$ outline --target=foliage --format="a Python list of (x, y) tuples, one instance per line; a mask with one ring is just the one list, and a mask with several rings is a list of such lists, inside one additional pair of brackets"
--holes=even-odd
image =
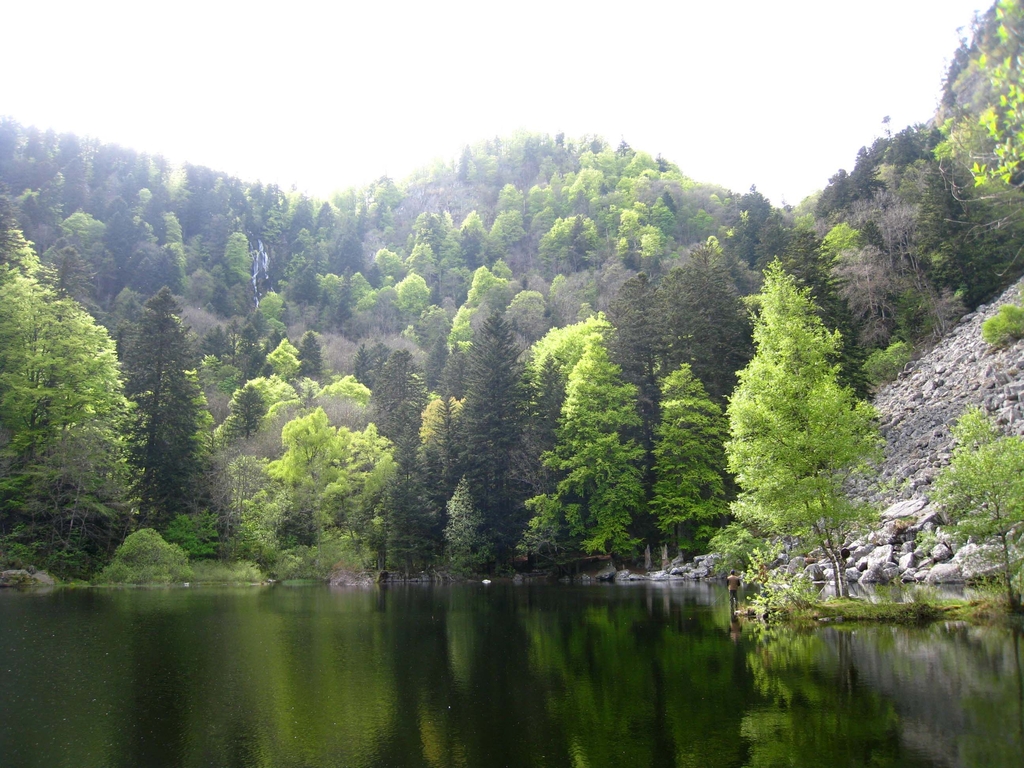
[(358, 567), (360, 560), (351, 540), (338, 531), (332, 531), (325, 534), (319, 546), (297, 546), (282, 550), (269, 570), (271, 575), (278, 580), (315, 579), (324, 581), (336, 567)]
[(1017, 305), (1008, 304), (1000, 306), (998, 314), (985, 320), (982, 324), (981, 332), (984, 340), (990, 345), (999, 347), (1008, 345), (1012, 342), (1024, 337), (1024, 308)]
[(179, 546), (186, 554), (190, 560), (195, 560), (217, 556), (219, 538), (217, 528), (217, 516), (210, 512), (204, 512), (196, 515), (179, 515), (171, 521), (164, 534), (164, 539), (168, 542)]
[(463, 438), (462, 466), (476, 507), (483, 516), (495, 557), (500, 563), (511, 556), (526, 525), (525, 497), (526, 489), (516, 473), (523, 456), (523, 440), (527, 415), (527, 393), (512, 330), (500, 315), (494, 314), (485, 321), (468, 354), (465, 397), (460, 418)]
[(672, 532), (675, 547), (696, 551), (708, 543), (715, 522), (728, 511), (725, 495), (725, 457), (722, 446), (727, 433), (727, 423), (719, 406), (711, 401), (699, 380), (695, 379), (688, 365), (683, 364), (662, 381), (662, 418), (657, 430), (654, 471), (656, 479), (652, 504), (658, 527), (665, 532)]
[(629, 532), (634, 519), (640, 514), (643, 497), (639, 464), (643, 450), (621, 434), (625, 428), (637, 424), (639, 420), (632, 403), (637, 391), (633, 385), (622, 382), (618, 366), (610, 363), (605, 347), (594, 339), (586, 347), (583, 355), (570, 373), (555, 449), (545, 456), (545, 463), (562, 475), (554, 494), (535, 497), (530, 501), (531, 507), (544, 522), (534, 525), (551, 525), (561, 518), (572, 536), (579, 537), (580, 546), (587, 552), (633, 553), (639, 541)]
[(347, 375), (321, 388), (320, 397), (333, 397), (348, 398), (364, 406), (370, 405), (371, 392), (369, 388), (362, 384), (353, 375)]
[(107, 333), (80, 304), (39, 281), (43, 274), (16, 229), (8, 230), (12, 254), (0, 260), (0, 535), (6, 539), (5, 549), (17, 548), (31, 563), (64, 578), (86, 576), (106, 560), (122, 533), (127, 507), (127, 484), (123, 438), (127, 409), (113, 343)]
[(117, 549), (111, 563), (97, 576), (96, 581), (103, 584), (166, 584), (187, 581), (193, 576), (186, 554), (179, 546), (167, 542), (152, 528), (143, 528), (129, 535)]
[(299, 350), (285, 338), (279, 344), (274, 350), (267, 355), (267, 361), (272, 367), (274, 374), (287, 382), (296, 377), (300, 369)]
[[(856, 399), (851, 389), (838, 384), (838, 367), (832, 362), (839, 350), (839, 334), (826, 331), (806, 290), (797, 289), (795, 280), (774, 263), (767, 269), (764, 286), (758, 297), (759, 311), (754, 328), (755, 356), (739, 376), (739, 383), (728, 407), (731, 436), (725, 447), (729, 466), (742, 490), (733, 508), (737, 517), (772, 533), (806, 537), (811, 545), (823, 547), (839, 575), (839, 553), (854, 529), (870, 520), (872, 510), (846, 497), (843, 487), (848, 478), (879, 453), (880, 442), (873, 407)], [(837, 595), (843, 591), (846, 579), (836, 578)]]
[(894, 380), (910, 360), (912, 355), (912, 348), (907, 342), (899, 340), (893, 342), (884, 349), (877, 349), (870, 353), (864, 364), (864, 372), (871, 384), (875, 386)]
[(974, 171), (981, 184), (986, 178), (997, 178), (1008, 184), (1019, 186), (1024, 182), (1022, 167), (1024, 163), (1024, 85), (1021, 80), (1024, 69), (1024, 7), (1019, 0), (999, 0), (994, 7), (997, 21), (996, 38), (991, 50), (983, 52), (979, 59), (980, 72), (988, 78), (992, 91), (992, 100), (981, 113), (980, 122), (994, 142), (994, 159), (988, 164), (975, 164)]
[(750, 562), (753, 552), (763, 543), (763, 539), (757, 537), (745, 526), (737, 522), (733, 522), (717, 530), (708, 543), (708, 551), (722, 555), (721, 567), (726, 570), (746, 571), (750, 569)]
[(204, 461), (204, 433), (210, 421), (194, 369), (195, 359), (179, 316), (180, 310), (168, 289), (164, 288), (146, 303), (142, 317), (126, 347), (124, 358), (126, 377), (125, 392), (135, 405), (129, 432), (129, 460), (135, 472), (135, 493), (140, 500), (141, 524), (165, 527), (176, 514), (186, 513), (190, 501), (196, 500), (202, 490), (201, 478)]
[(455, 492), (447, 504), (447, 523), (444, 530), (445, 550), (449, 567), (456, 573), (468, 573), (478, 570), (490, 561), (492, 557), (485, 533), (482, 529), (482, 517), (473, 505), (472, 497), (464, 477), (456, 487)]
[(746, 576), (748, 581), (759, 586), (758, 592), (749, 599), (750, 605), (758, 615), (768, 622), (784, 617), (794, 611), (808, 608), (817, 599), (817, 590), (813, 583), (802, 574), (791, 574), (786, 571), (772, 570), (771, 565), (777, 558), (780, 550), (778, 546), (771, 548), (757, 548), (751, 552)]
[(191, 581), (198, 584), (251, 584), (263, 581), (263, 575), (259, 567), (253, 563), (245, 561), (226, 562), (218, 560), (200, 560), (192, 564), (192, 574)]
[[(881, 137), (859, 152), (852, 172), (838, 171), (822, 194), (795, 211), (777, 209), (755, 189), (741, 195), (687, 178), (670, 161), (598, 139), (522, 134), (465, 148), (456, 168), (440, 165), (401, 181), (384, 178), (323, 200), (117, 147), (0, 121), (0, 178), (20, 195), (12, 202), (0, 196), (0, 342), (0, 459), (0, 536), (66, 574), (86, 574), (105, 562), (126, 529), (133, 487), (143, 524), (161, 528), (203, 509), (215, 513), (224, 553), (269, 565), (340, 532), (366, 561), (441, 558), (447, 504), (464, 474), (494, 559), (505, 562), (518, 549), (529, 517), (524, 500), (538, 498), (530, 540), (561, 557), (595, 533), (600, 499), (625, 490), (629, 515), (605, 513), (615, 539), (656, 545), (675, 536), (697, 548), (725, 517), (717, 512), (733, 488), (721, 465), (721, 438), (701, 396), (665, 399), (664, 388), (684, 363), (712, 403), (724, 405), (752, 351), (742, 297), (758, 289), (761, 269), (774, 255), (812, 296), (825, 328), (842, 330), (838, 349), (826, 355), (842, 383), (866, 391), (860, 363), (872, 381), (886, 380), (900, 364), (907, 344), (931, 340), (1021, 272), (1019, 190), (994, 176), (975, 189), (970, 162), (996, 167), (999, 136), (1013, 137), (1019, 3), (1007, 2), (979, 22), (972, 46), (956, 53), (944, 95), (941, 129), (918, 125)], [(297, 456), (281, 428), (319, 408), (343, 449), (314, 476), (280, 469)], [(570, 375), (595, 340), (622, 370), (602, 388), (579, 380), (569, 430), (563, 415)], [(574, 471), (593, 473), (585, 501), (558, 495), (558, 484)], [(134, 410), (125, 426), (113, 345), (96, 321), (111, 329)], [(597, 467), (636, 467), (640, 492), (633, 494), (633, 469), (598, 486)], [(268, 267), (252, 279), (249, 249), (260, 242)], [(803, 415), (819, 419), (844, 396), (816, 401)], [(571, 533), (565, 511), (576, 503), (587, 521)], [(606, 455), (587, 454), (591, 432), (605, 441)], [(774, 401), (779, 407), (817, 394), (809, 388)], [(425, 416), (421, 386), (440, 395)], [(766, 512), (747, 496), (736, 509)], [(608, 415), (601, 396), (619, 392)], [(459, 226), (442, 207), (466, 213)], [(303, 332), (297, 350), (286, 337)]]
[(1010, 608), (1017, 609), (1021, 606), (1021, 584), (1019, 575), (1024, 555), (1024, 437), (1002, 435), (989, 418), (976, 408), (965, 411), (951, 431), (957, 443), (949, 465), (940, 472), (935, 482), (935, 497), (955, 519), (959, 530), (979, 541), (995, 540), (999, 543), (997, 560)]

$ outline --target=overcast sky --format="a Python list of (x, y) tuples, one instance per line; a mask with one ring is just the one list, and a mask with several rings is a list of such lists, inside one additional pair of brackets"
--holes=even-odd
[(4, 8), (6, 74), (0, 84), (0, 113), (27, 125), (86, 135), (143, 151), (322, 196), (387, 174), (398, 179), (436, 159), (453, 160), (466, 145), (521, 129), (573, 137), (595, 133), (672, 160), (690, 177), (745, 192), (753, 183), (776, 203), (797, 203), (841, 168), (851, 169), (858, 149), (883, 133), (886, 115), (894, 131), (932, 117), (949, 60), (976, 12), (991, 5), (979, 0), (755, 0), (608, 3), (522, 0), (515, 2), (294, 2), (274, 4), (180, 0), (173, 2), (22, 2)]

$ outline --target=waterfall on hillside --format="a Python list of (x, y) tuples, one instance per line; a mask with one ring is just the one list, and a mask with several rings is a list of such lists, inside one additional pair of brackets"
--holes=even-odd
[(264, 287), (269, 278), (268, 273), (268, 256), (261, 239), (257, 239), (255, 248), (250, 245), (251, 271), (251, 280), (253, 291), (254, 307), (258, 308), (260, 303), (260, 299), (265, 292)]

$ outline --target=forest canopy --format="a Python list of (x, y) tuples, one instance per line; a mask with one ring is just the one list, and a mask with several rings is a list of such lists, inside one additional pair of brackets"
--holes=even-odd
[(467, 146), (454, 161), (319, 199), (89, 139), (0, 121), (0, 561), (36, 565), (66, 577), (87, 577), (101, 570), (130, 533), (151, 528), (190, 557), (249, 561), (278, 576), (326, 574), (332, 566), (506, 571), (525, 561), (557, 569), (593, 552), (631, 559), (649, 547), (696, 552), (727, 522), (738, 489), (726, 459), (726, 407), (754, 351), (750, 307), (770, 263), (807, 297), (834, 347), (836, 385), (860, 398), (969, 311), (1020, 276), (1020, 4), (1006, 1), (983, 16), (953, 58), (934, 121), (887, 133), (861, 149), (852, 170), (838, 170), (825, 189), (794, 207), (777, 208), (755, 188), (739, 193), (692, 179), (668, 159), (598, 138), (524, 133)]

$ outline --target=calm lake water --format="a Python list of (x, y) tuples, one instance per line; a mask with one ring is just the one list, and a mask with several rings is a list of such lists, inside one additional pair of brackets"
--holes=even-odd
[(63, 590), (32, 594), (0, 589), (0, 767), (197, 766), (344, 767), (679, 766), (1024, 766), (1024, 642), (1011, 631), (945, 625), (913, 630), (886, 627), (766, 633), (755, 627), (731, 625), (721, 586), (644, 584), (594, 587), (473, 585), (347, 590), (322, 586), (137, 590)]

